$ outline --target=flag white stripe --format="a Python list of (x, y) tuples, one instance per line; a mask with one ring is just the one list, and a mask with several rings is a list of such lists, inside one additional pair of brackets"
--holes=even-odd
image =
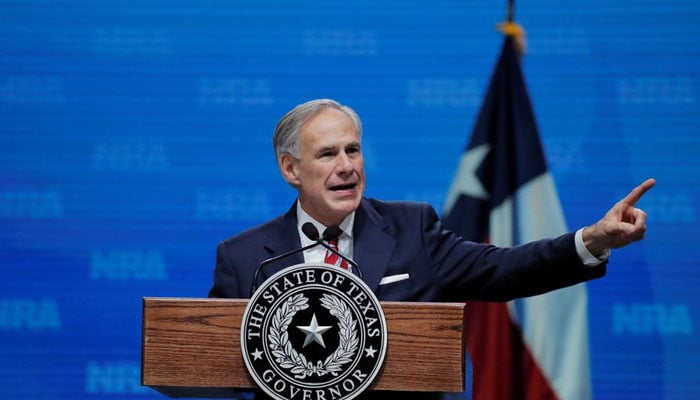
[[(590, 400), (591, 396), (587, 311), (587, 293), (585, 283), (543, 295), (513, 301), (508, 304), (511, 317), (521, 329), (524, 341), (557, 395), (559, 399)], [(491, 224), (491, 237), (493, 244), (501, 246), (511, 246), (515, 244), (513, 226), (518, 229), (518, 235), (522, 243), (560, 235), (567, 231), (566, 225), (561, 207), (551, 174), (547, 172), (522, 186), (515, 195), (515, 199), (508, 199), (492, 211), (490, 218)]]

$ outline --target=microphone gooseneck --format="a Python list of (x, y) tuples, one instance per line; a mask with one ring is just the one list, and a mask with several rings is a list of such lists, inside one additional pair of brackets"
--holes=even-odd
[(316, 246), (320, 245), (347, 261), (354, 269), (360, 279), (363, 279), (363, 274), (361, 268), (351, 259), (347, 257), (326, 243), (328, 241), (338, 238), (343, 232), (341, 228), (337, 225), (333, 225), (325, 229), (321, 236), (318, 230), (314, 224), (307, 222), (300, 227), (302, 231), (310, 240), (315, 241), (311, 244), (262, 261), (255, 272), (249, 295), (250, 298), (258, 287), (258, 283), (259, 275), (264, 266), (278, 260), (306, 250)]
[(260, 272), (262, 271), (264, 266), (278, 260), (309, 249), (320, 244), (323, 245), (323, 239), (319, 237), (319, 233), (316, 227), (312, 223), (308, 222), (302, 225), (302, 232), (310, 239), (314, 241), (314, 243), (279, 255), (262, 261), (255, 271), (252, 282), (249, 297), (252, 297), (253, 294), (258, 287), (258, 281)]

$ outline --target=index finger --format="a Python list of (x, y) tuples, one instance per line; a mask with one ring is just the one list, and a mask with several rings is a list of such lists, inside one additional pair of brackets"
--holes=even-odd
[(622, 201), (624, 203), (634, 207), (641, 197), (655, 185), (655, 179), (651, 178), (645, 181), (641, 184), (634, 188)]

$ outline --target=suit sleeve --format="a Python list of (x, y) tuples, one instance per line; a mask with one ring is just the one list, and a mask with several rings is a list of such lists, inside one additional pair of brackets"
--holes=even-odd
[(213, 275), (213, 285), (209, 292), (208, 297), (213, 298), (242, 298), (242, 295), (238, 289), (239, 285), (234, 266), (232, 264), (226, 250), (226, 242), (221, 242), (217, 247), (216, 260), (216, 264)]
[(449, 231), (444, 228), (432, 207), (426, 207), (423, 211), (423, 238), (431, 260), (433, 270), (450, 300), (508, 301), (517, 298), (541, 294), (603, 276), (606, 271), (606, 264), (594, 267), (584, 266), (575, 249), (574, 233), (568, 233), (553, 239), (546, 239), (508, 248), (504, 248), (468, 241)]

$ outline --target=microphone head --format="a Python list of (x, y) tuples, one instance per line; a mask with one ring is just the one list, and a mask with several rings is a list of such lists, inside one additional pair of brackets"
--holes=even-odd
[(342, 229), (337, 225), (333, 225), (325, 229), (323, 236), (323, 240), (327, 241), (335, 239), (342, 233)]
[(319, 233), (317, 228), (310, 222), (306, 222), (306, 223), (302, 225), (302, 232), (311, 240), (315, 241), (319, 239)]

